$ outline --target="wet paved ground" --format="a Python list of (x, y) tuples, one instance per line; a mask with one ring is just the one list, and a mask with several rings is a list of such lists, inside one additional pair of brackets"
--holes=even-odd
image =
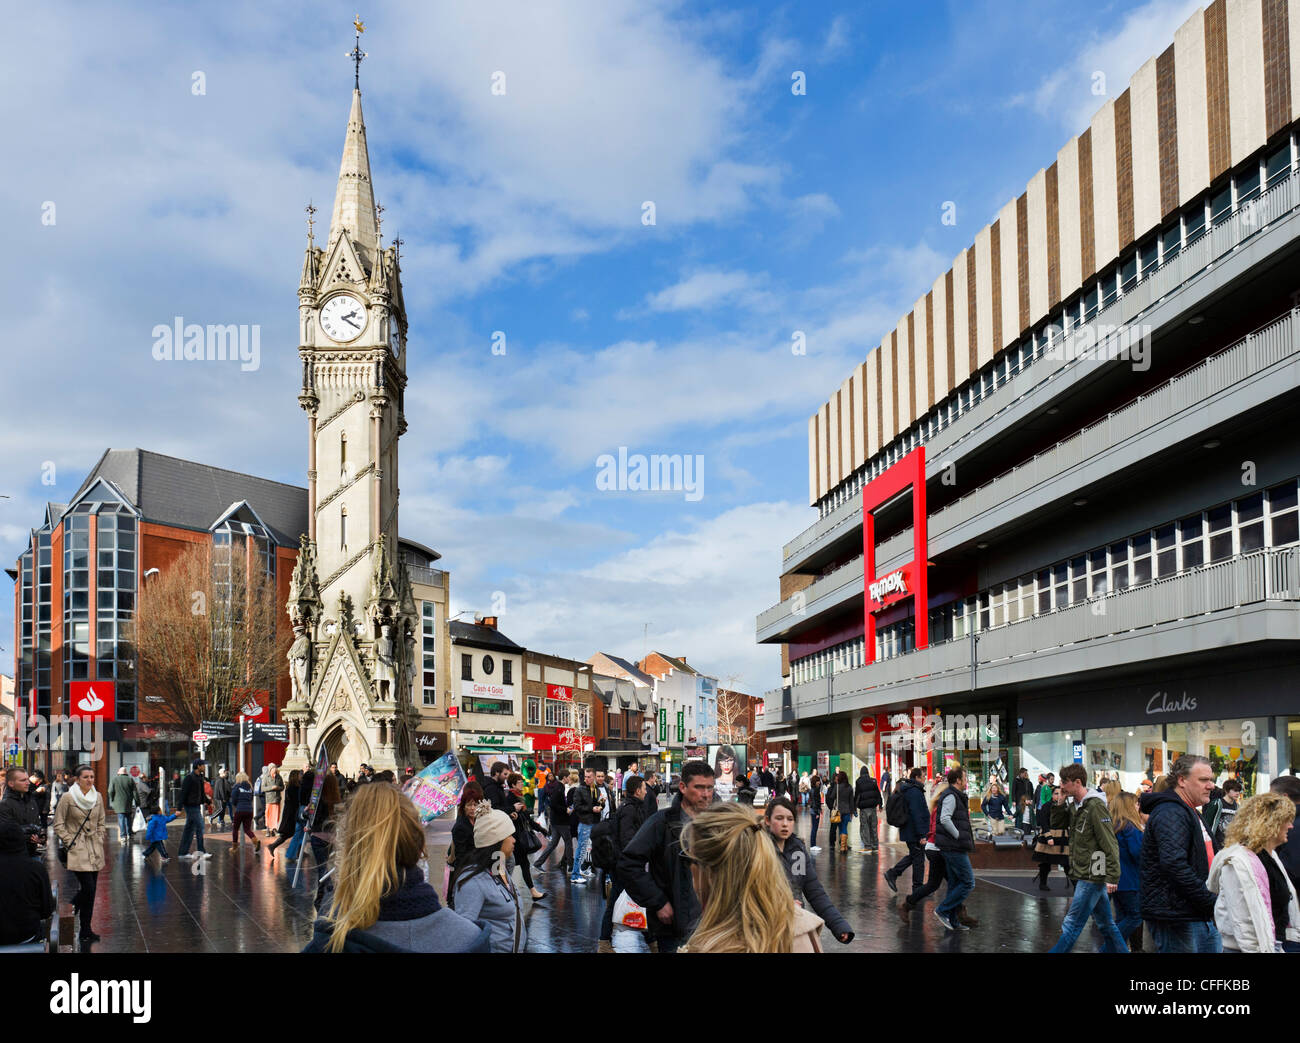
[[(283, 860), (283, 845), (275, 862), (247, 846), (233, 851), (228, 832), (206, 837), (213, 858), (194, 863), (175, 858), (180, 839), (179, 820), (170, 832), (168, 846), (173, 859), (164, 866), (139, 858), (140, 844), (118, 846), (115, 827), (109, 825), (108, 863), (100, 878), (93, 926), (103, 939), (92, 947), (95, 952), (198, 952), (297, 951), (310, 939), (317, 870), (309, 851), (304, 852), (299, 885), (291, 885), (294, 865)], [(1056, 873), (1052, 895), (1039, 898), (988, 882), (981, 870), (966, 907), (982, 924), (969, 932), (948, 933), (932, 913), (944, 890), (925, 902), (905, 927), (895, 912), (900, 899), (889, 890), (880, 874), (906, 852), (900, 844), (882, 844), (879, 854), (840, 853), (827, 847), (813, 857), (825, 888), (857, 932), (853, 943), (843, 947), (823, 932), (822, 941), (828, 952), (1045, 952), (1057, 938), (1069, 897)], [(554, 856), (548, 873), (534, 873), (535, 884), (548, 895), (537, 904), (525, 899), (530, 952), (596, 952), (603, 901), (595, 885), (572, 887)], [(429, 828), (431, 879), (440, 890), (450, 823), (438, 822)], [(76, 893), (77, 883), (50, 854), (49, 867), (64, 905)], [(799, 823), (799, 834), (807, 838), (806, 818)], [(637, 931), (620, 942), (638, 943)], [(1082, 951), (1091, 936), (1086, 933), (1077, 947)], [(1020, 876), (1002, 869), (998, 876)]]

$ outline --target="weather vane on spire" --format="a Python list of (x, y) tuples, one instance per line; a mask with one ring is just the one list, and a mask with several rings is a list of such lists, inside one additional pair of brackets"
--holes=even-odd
[(359, 70), (361, 61), (369, 55), (361, 50), (359, 45), (361, 34), (366, 30), (358, 13), (354, 21), (354, 26), (356, 34), (354, 49), (345, 55), (353, 59), (355, 67), (354, 80), (354, 87), (359, 91)]
[(314, 242), (314, 214), (318, 211), (309, 199), (309, 204), (306, 206), (305, 211), (307, 215), (309, 242)]
[(382, 203), (376, 202), (375, 210), (376, 212), (376, 231), (381, 250), (382, 248), (382, 215), (385, 210)]

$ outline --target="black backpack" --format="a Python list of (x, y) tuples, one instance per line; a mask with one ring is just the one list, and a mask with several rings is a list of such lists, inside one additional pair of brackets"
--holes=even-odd
[(590, 862), (593, 867), (609, 873), (615, 870), (618, 858), (618, 853), (614, 839), (615, 821), (612, 816), (594, 824), (590, 833)]
[(910, 816), (906, 801), (906, 797), (901, 786), (894, 789), (891, 793), (885, 808), (885, 815), (887, 824), (900, 829), (908, 825)]

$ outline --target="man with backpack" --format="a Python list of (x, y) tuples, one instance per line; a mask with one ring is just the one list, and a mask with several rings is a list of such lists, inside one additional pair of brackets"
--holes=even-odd
[(924, 847), (929, 831), (929, 815), (924, 792), (924, 769), (913, 768), (906, 779), (891, 794), (886, 805), (886, 822), (899, 830), (900, 840), (907, 845), (908, 854), (884, 873), (885, 882), (893, 892), (898, 893), (897, 880), (908, 867), (912, 867), (913, 891), (918, 891), (923, 887), (926, 863)]
[(859, 827), (863, 853), (876, 853), (879, 847), (878, 828), (878, 810), (882, 804), (881, 791), (876, 781), (871, 776), (868, 768), (864, 765), (855, 784), (854, 802), (859, 814)]

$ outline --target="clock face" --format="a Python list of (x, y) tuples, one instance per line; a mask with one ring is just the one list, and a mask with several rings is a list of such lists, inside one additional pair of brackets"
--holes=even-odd
[(345, 343), (354, 340), (365, 330), (367, 323), (367, 309), (359, 299), (349, 294), (340, 294), (329, 299), (320, 310), (320, 326), (333, 341)]

